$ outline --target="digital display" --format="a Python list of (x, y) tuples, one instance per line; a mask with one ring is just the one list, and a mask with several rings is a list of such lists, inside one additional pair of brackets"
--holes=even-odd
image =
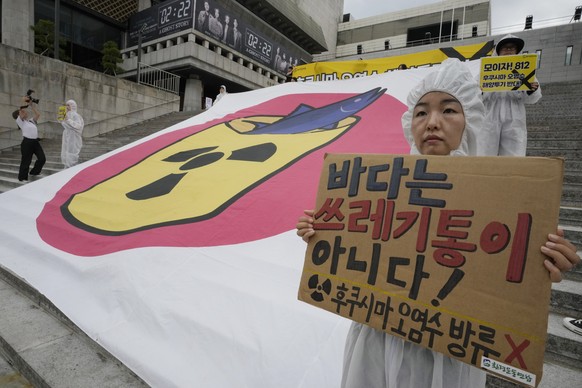
[(255, 32), (247, 28), (245, 36), (246, 36), (245, 43), (245, 51), (248, 55), (257, 59), (265, 63), (271, 63), (272, 55), (272, 44), (260, 36)]
[(198, 31), (272, 69), (281, 74), (286, 74), (291, 66), (296, 66), (300, 61), (301, 52), (295, 48), (290, 48), (272, 38), (271, 34), (260, 28), (254, 28), (251, 23), (255, 18), (244, 13), (242, 9), (237, 12), (232, 11), (234, 6), (224, 6), (221, 1), (211, 0), (167, 0), (130, 16), (129, 27), (129, 45), (137, 45), (140, 35), (143, 43), (176, 33), (194, 28)]
[(143, 41), (146, 42), (152, 40), (181, 31), (193, 28), (193, 21), (195, 0), (172, 0), (156, 5), (135, 14), (130, 17), (129, 29), (130, 43), (137, 44), (140, 32)]
[(191, 28), (191, 24), (193, 12), (191, 0), (177, 0), (172, 2), (163, 2), (158, 10), (158, 24), (161, 34), (182, 30), (184, 27)]
[[(195, 29), (218, 41), (282, 74), (286, 74), (291, 66), (296, 66), (299, 62), (300, 52), (286, 47), (275, 41), (265, 37), (265, 31), (254, 28), (249, 22), (248, 17), (244, 17), (241, 12), (237, 13), (232, 11), (231, 7), (224, 7), (218, 1), (206, 0), (196, 2), (195, 23)], [(256, 31), (263, 31), (261, 34)]]

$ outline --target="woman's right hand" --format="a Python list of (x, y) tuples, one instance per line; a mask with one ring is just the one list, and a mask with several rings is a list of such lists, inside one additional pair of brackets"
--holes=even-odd
[(301, 237), (307, 243), (312, 235), (316, 234), (313, 228), (313, 218), (314, 210), (304, 210), (304, 215), (299, 217), (298, 222), (296, 226), (297, 230), (297, 235)]

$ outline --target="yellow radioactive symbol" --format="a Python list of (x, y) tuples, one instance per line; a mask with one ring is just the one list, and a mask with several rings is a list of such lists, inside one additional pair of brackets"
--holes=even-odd
[(335, 140), (355, 125), (359, 118), (354, 116), (341, 120), (334, 129), (317, 130), (296, 134), (250, 134), (258, 123), (273, 123), (282, 117), (258, 116), (238, 119), (211, 127), (180, 140), (148, 156), (140, 162), (127, 168), (119, 174), (97, 184), (86, 191), (74, 195), (61, 209), (64, 217), (72, 224), (95, 233), (111, 235), (123, 234), (159, 226), (185, 223), (211, 218), (222, 211), (252, 188), (311, 152)]

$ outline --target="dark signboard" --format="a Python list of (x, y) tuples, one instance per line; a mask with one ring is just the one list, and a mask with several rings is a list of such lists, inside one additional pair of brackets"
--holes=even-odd
[[(291, 66), (295, 66), (301, 63), (299, 50), (294, 50), (277, 43), (267, 36), (266, 28), (256, 28), (252, 23), (250, 14), (243, 17), (244, 11), (240, 8), (236, 11), (231, 10), (238, 7), (231, 5), (227, 7), (215, 0), (169, 0), (151, 7), (131, 16), (129, 23), (129, 45), (138, 45), (138, 37), (141, 30), (142, 42), (146, 42), (181, 31), (194, 28), (200, 32), (219, 41), (237, 51), (282, 74), (286, 74)], [(255, 24), (262, 23), (255, 19)]]
[(301, 63), (299, 50), (293, 50), (283, 46), (268, 38), (246, 20), (242, 20), (241, 15), (237, 14), (216, 1), (206, 0), (207, 1), (198, 0), (196, 6), (196, 20), (195, 29), (217, 40), (243, 54), (285, 75), (290, 67)]
[(158, 4), (131, 16), (129, 23), (129, 29), (130, 45), (136, 45), (138, 41), (140, 30), (142, 34), (142, 41), (144, 42), (152, 40), (181, 31), (193, 28), (193, 20), (195, 0), (175, 0), (168, 1)]

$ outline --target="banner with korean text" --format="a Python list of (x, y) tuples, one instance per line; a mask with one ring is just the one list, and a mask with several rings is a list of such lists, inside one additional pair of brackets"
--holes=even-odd
[(372, 59), (328, 62), (316, 62), (295, 66), (293, 70), (293, 76), (297, 77), (298, 81), (326, 81), (351, 79), (383, 73), (396, 70), (403, 63), (407, 68), (426, 67), (438, 64), (448, 58), (457, 58), (463, 61), (470, 60), (475, 60), (490, 54), (494, 46), (494, 41), (490, 41), (481, 43), (469, 45), (453, 47), (446, 47), (416, 53)]
[(484, 92), (503, 91), (512, 91), (521, 90), (525, 91), (532, 90), (531, 83), (536, 81), (537, 54), (522, 54), (524, 55), (501, 56), (481, 58), (480, 83), (481, 88)]
[(324, 161), (315, 210), (315, 235), (309, 241), (298, 298), (310, 304), (460, 360), (524, 385), (537, 386), (542, 374), (551, 284), (540, 248), (557, 225), (563, 174), (563, 160), (546, 158), (403, 156), (371, 154), (327, 154)]

